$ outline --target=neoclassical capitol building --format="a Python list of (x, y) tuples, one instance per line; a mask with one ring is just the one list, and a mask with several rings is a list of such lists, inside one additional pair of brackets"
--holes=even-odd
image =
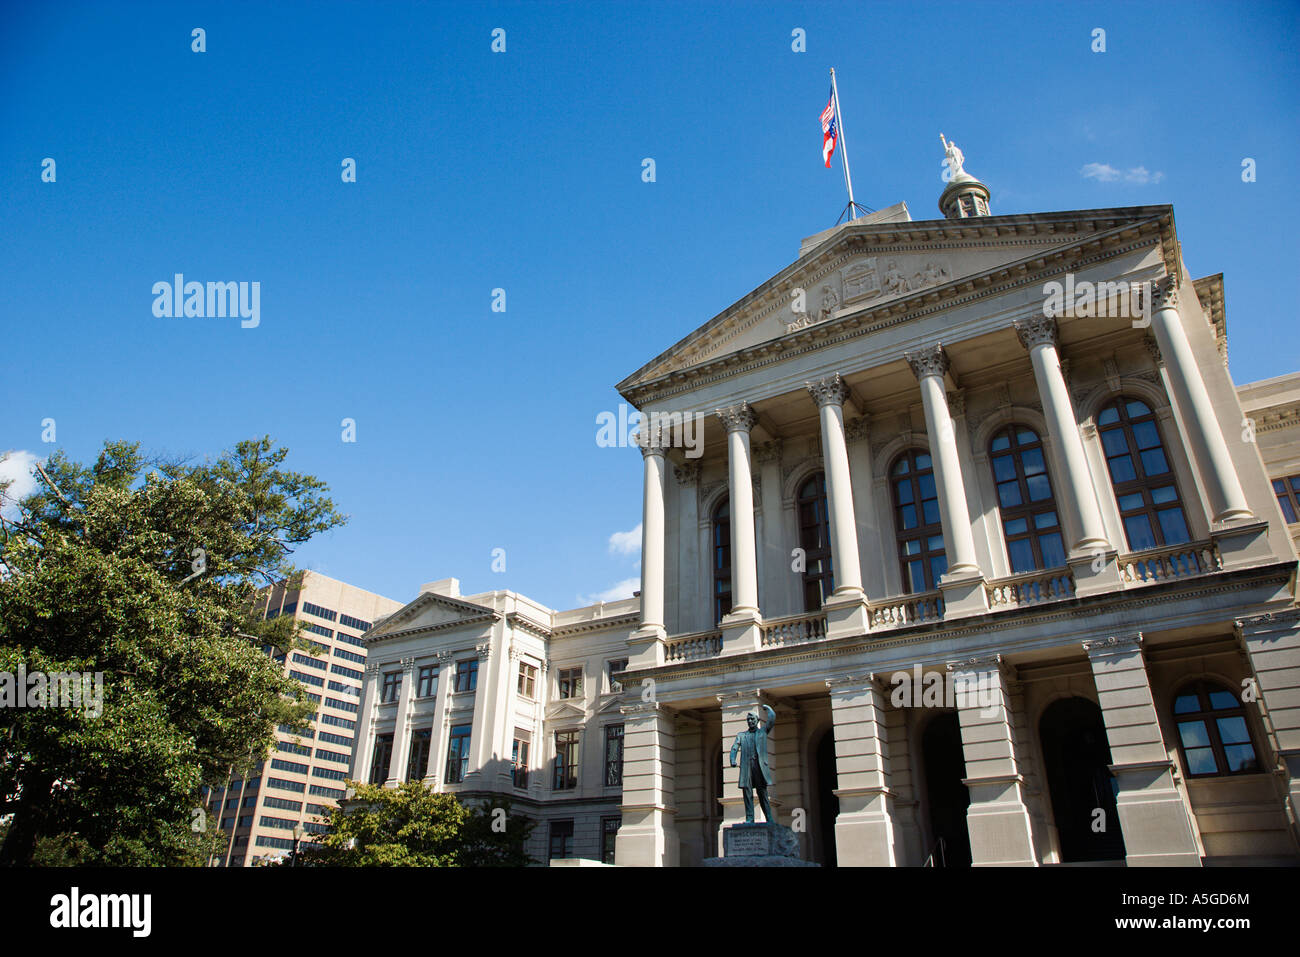
[[(774, 813), (801, 837), (803, 857), (825, 865), (1296, 864), (1300, 783), (1300, 615), (1295, 598), (1300, 467), (1300, 375), (1235, 388), (1228, 371), (1223, 277), (1189, 275), (1168, 205), (992, 216), (987, 187), (960, 170), (939, 199), (944, 218), (914, 222), (903, 203), (806, 238), (792, 264), (619, 383), (619, 392), (644, 414), (642, 591), (629, 601), (558, 612), (507, 590), (463, 597), (454, 579), (436, 583), (366, 633), (367, 663), (352, 777), (393, 785), (413, 777), (466, 797), (510, 798), (512, 810), (538, 820), (531, 852), (538, 860), (580, 858), (624, 865), (694, 865), (719, 854), (720, 829), (744, 818), (737, 773), (725, 758), (748, 713), (768, 704), (777, 716), (769, 736)], [(703, 428), (688, 449), (678, 424)]]

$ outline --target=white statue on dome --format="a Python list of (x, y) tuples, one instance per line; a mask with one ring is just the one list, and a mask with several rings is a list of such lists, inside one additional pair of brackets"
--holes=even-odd
[(964, 162), (964, 155), (955, 142), (947, 141), (944, 135), (941, 132), (941, 141), (944, 147), (951, 177), (955, 177), (964, 172), (963, 166)]

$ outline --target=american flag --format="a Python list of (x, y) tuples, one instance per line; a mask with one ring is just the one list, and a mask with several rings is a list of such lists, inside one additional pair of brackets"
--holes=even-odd
[(832, 90), (828, 103), (821, 115), (821, 122), (824, 136), (823, 143), (823, 155), (826, 168), (831, 168), (831, 158), (835, 149), (837, 138), (837, 127), (834, 103), (834, 91)]

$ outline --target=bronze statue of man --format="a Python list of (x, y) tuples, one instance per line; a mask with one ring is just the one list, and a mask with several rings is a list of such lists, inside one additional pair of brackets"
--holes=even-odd
[(739, 785), (743, 795), (746, 812), (746, 823), (754, 823), (753, 790), (757, 789), (762, 810), (767, 823), (774, 823), (766, 789), (773, 783), (767, 757), (767, 736), (775, 722), (775, 713), (771, 707), (762, 705), (765, 719), (761, 727), (754, 711), (747, 714), (748, 730), (738, 733), (731, 748), (730, 765), (736, 768), (738, 752), (740, 756)]

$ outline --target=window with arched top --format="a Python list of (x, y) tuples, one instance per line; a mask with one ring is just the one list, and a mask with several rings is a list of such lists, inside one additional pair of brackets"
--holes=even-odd
[(908, 592), (916, 593), (935, 589), (947, 568), (947, 562), (935, 480), (931, 456), (925, 451), (914, 449), (901, 453), (889, 471), (903, 584)]
[(1098, 415), (1097, 426), (1129, 549), (1133, 551), (1188, 542), (1190, 536), (1176, 481), (1164, 448), (1155, 414), (1145, 401), (1122, 395), (1109, 403)]
[(999, 510), (1013, 574), (1062, 566), (1066, 565), (1066, 553), (1052, 486), (1046, 467), (1042, 442), (1038, 434), (1024, 425), (1011, 424), (996, 432), (989, 443), (990, 463), (997, 488)]
[(803, 574), (804, 602), (806, 611), (818, 611), (834, 591), (825, 472), (816, 472), (801, 484), (797, 498), (800, 546), (804, 553), (805, 567)]
[(1188, 777), (1198, 777), (1250, 773), (1260, 771), (1260, 762), (1251, 737), (1244, 706), (1234, 691), (1216, 681), (1198, 680), (1183, 687), (1175, 696), (1173, 709), (1179, 735), (1179, 747)]
[(725, 498), (715, 508), (712, 515), (713, 595), (715, 622), (719, 622), (732, 610), (731, 520), (730, 522), (729, 499)]

